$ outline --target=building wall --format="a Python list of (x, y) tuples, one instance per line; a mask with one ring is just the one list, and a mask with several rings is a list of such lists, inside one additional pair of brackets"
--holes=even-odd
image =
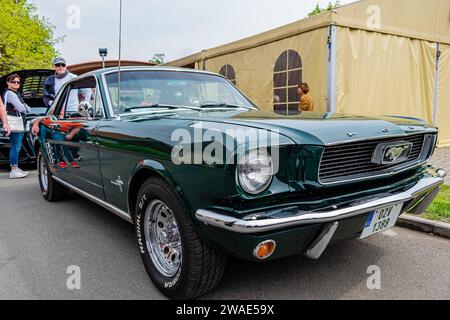
[(315, 110), (320, 111), (326, 111), (326, 87), (327, 46), (328, 28), (321, 28), (316, 30), (266, 44), (253, 48), (211, 58), (205, 61), (206, 66), (206, 70), (218, 73), (223, 66), (227, 64), (231, 65), (235, 71), (237, 86), (247, 95), (260, 107), (265, 110), (273, 110), (274, 104), (274, 70), (275, 64), (279, 56), (285, 51), (290, 49), (297, 51), (302, 60), (302, 81), (309, 83), (312, 95), (315, 102)]

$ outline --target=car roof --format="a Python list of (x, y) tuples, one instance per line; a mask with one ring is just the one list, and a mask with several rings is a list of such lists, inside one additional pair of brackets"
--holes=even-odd
[[(162, 66), (126, 66), (120, 68), (121, 72), (132, 71), (163, 71), (188, 72), (215, 75), (222, 76), (219, 74), (207, 71), (200, 70), (187, 68), (172, 67)], [(120, 69), (117, 67), (109, 67), (111, 68), (100, 69), (84, 74), (79, 77), (83, 77), (95, 75), (100, 76), (104, 74), (113, 73), (111, 72), (116, 72)]]

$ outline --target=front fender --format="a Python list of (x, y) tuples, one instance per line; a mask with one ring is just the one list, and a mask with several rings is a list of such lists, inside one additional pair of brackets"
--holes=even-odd
[(134, 213), (137, 200), (137, 196), (143, 183), (150, 177), (159, 177), (165, 180), (175, 193), (184, 207), (198, 236), (204, 241), (211, 244), (208, 238), (204, 236), (203, 229), (199, 226), (200, 222), (195, 217), (195, 211), (186, 196), (180, 185), (176, 181), (169, 169), (162, 163), (154, 160), (143, 160), (137, 163), (130, 176), (128, 183), (128, 197), (129, 211), (132, 219), (134, 222)]
[(134, 218), (134, 210), (137, 196), (142, 185), (148, 178), (154, 176), (159, 177), (166, 181), (172, 189), (177, 195), (191, 214), (192, 219), (194, 215), (192, 208), (186, 198), (181, 188), (174, 178), (171, 172), (165, 167), (163, 163), (153, 160), (148, 159), (138, 162), (132, 171), (128, 183), (128, 197), (129, 209), (130, 213)]

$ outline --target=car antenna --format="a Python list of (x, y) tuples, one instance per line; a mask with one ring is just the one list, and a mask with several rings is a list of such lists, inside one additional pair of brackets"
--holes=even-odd
[(121, 99), (121, 58), (122, 30), (122, 0), (119, 0), (119, 7), (120, 5), (119, 14), (119, 49), (118, 68), (118, 116), (119, 114)]

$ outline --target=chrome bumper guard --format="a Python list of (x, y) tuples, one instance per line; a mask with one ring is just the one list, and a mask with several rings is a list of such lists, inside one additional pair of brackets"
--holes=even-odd
[(424, 207), (421, 203), (426, 201), (429, 205), (437, 194), (436, 190), (445, 181), (442, 178), (429, 176), (423, 178), (408, 190), (395, 194), (390, 194), (355, 202), (342, 208), (328, 208), (325, 210), (318, 210), (307, 212), (297, 209), (297, 215), (291, 206), (288, 210), (294, 212), (294, 214), (281, 218), (274, 218), (265, 216), (261, 218), (254, 214), (246, 216), (241, 219), (216, 212), (208, 210), (200, 209), (196, 211), (196, 217), (199, 221), (208, 225), (228, 230), (233, 232), (245, 234), (252, 234), (277, 230), (288, 227), (320, 223), (327, 223), (344, 219), (363, 214), (368, 213), (381, 207), (403, 203), (412, 200), (408, 206), (404, 211), (413, 210)]

